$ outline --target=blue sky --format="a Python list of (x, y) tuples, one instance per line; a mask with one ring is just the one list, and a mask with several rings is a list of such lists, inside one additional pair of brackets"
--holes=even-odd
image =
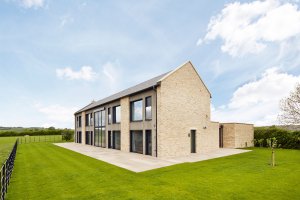
[(248, 122), (258, 125), (268, 125), (277, 123), (279, 100), (286, 97), (300, 79), (300, 1), (281, 1), (277, 0), (259, 1), (119, 1), (91, 1), (17, 0), (1, 0), (0, 5), (0, 117), (0, 126), (38, 126), (73, 127), (73, 113), (93, 100), (98, 100), (118, 91), (175, 68), (190, 59), (212, 94), (212, 120)]

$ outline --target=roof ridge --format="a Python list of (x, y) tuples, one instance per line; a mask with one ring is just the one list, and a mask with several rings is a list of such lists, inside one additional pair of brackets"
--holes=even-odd
[(158, 84), (158, 81), (164, 76), (168, 74), (174, 70), (172, 70), (154, 77), (149, 79), (145, 81), (132, 86), (122, 90), (118, 92), (101, 99), (93, 103), (91, 103), (77, 111), (75, 114), (101, 105), (107, 103), (121, 98), (144, 90), (152, 87)]

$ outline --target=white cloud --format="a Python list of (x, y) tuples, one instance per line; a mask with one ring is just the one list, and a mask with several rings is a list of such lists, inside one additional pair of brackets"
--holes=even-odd
[(236, 90), (233, 95), (230, 101), (227, 105), (223, 105), (217, 108), (212, 111), (212, 116), (213, 120), (224, 122), (240, 122), (253, 123), (256, 125), (268, 125), (277, 124), (277, 116), (279, 112), (279, 101), (283, 98), (289, 95), (290, 91), (294, 89), (296, 83), (300, 81), (300, 76), (296, 76), (289, 74), (281, 72), (276, 68), (271, 68), (266, 70), (259, 79), (253, 81), (243, 85)]
[(68, 107), (62, 106), (57, 104), (44, 106), (44, 105), (38, 103), (33, 106), (37, 109), (37, 111), (45, 115), (47, 122), (44, 123), (44, 127), (54, 126), (57, 127), (59, 126), (62, 127), (72, 127), (72, 126), (74, 119), (74, 113), (79, 109), (76, 107)]
[(110, 83), (110, 87), (113, 93), (114, 92), (118, 89), (118, 87), (120, 82), (121, 74), (122, 73), (121, 70), (120, 65), (118, 61), (114, 61), (116, 62), (106, 62), (102, 67), (102, 72), (108, 81), (109, 85)]
[(56, 69), (56, 73), (57, 77), (64, 79), (71, 80), (82, 80), (91, 81), (96, 79), (97, 75), (93, 70), (92, 67), (88, 66), (84, 66), (78, 71), (74, 71), (69, 67), (68, 67), (61, 69)]
[(69, 23), (73, 23), (74, 22), (74, 18), (72, 16), (68, 15), (65, 15), (61, 17), (60, 20), (61, 20), (60, 23), (60, 27), (64, 27), (65, 25)]
[(44, 0), (20, 0), (21, 5), (26, 8), (39, 8), (44, 6)]
[(260, 53), (268, 44), (268, 42), (274, 42), (278, 43), (300, 35), (300, 12), (297, 5), (293, 3), (283, 3), (278, 0), (267, 0), (265, 1), (256, 1), (248, 3), (242, 3), (238, 2), (227, 4), (220, 14), (211, 18), (208, 27), (207, 33), (203, 39), (198, 40), (197, 45), (201, 45), (202, 41), (206, 42), (210, 40), (214, 40), (220, 37), (224, 42), (220, 50), (234, 56), (240, 56), (250, 53)]

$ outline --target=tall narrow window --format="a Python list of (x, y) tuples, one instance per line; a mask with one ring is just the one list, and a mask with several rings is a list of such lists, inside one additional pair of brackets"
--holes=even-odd
[(145, 105), (145, 119), (147, 120), (151, 120), (152, 118), (152, 100), (151, 96), (147, 97), (146, 96)]
[(94, 113), (95, 123), (95, 129), (94, 144), (95, 146), (106, 147), (106, 139), (105, 122), (105, 110), (101, 110), (103, 111), (98, 111)]
[(131, 121), (139, 121), (143, 120), (142, 107), (143, 107), (142, 104), (142, 100), (138, 100), (138, 101), (131, 102), (131, 112), (130, 117), (131, 115)]
[(78, 122), (79, 118), (78, 115), (77, 117), (76, 115), (76, 128), (79, 127), (79, 120)]
[(108, 124), (111, 124), (112, 118), (111, 112), (111, 108), (108, 108)]
[(112, 148), (115, 149), (120, 150), (121, 146), (119, 145), (121, 145), (120, 140), (120, 131), (113, 131), (112, 140)]
[(113, 108), (113, 123), (120, 123), (121, 119), (121, 107), (120, 106), (116, 106), (114, 107)]
[(84, 115), (86, 116), (85, 120), (86, 124), (86, 126), (92, 126), (93, 124), (93, 114), (91, 113)]
[(89, 126), (89, 122), (90, 122), (89, 118), (89, 114), (86, 114), (85, 117), (86, 117), (85, 120), (86, 126)]
[(82, 125), (82, 121), (81, 123), (82, 117), (80, 115), (78, 118), (78, 123), (79, 121), (78, 127), (81, 127)]
[(93, 126), (93, 115), (94, 114), (90, 113), (90, 119), (89, 117), (90, 122), (89, 125), (92, 126)]

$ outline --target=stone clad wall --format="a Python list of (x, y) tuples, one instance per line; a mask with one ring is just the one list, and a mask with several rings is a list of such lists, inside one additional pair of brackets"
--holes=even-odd
[(190, 130), (196, 130), (196, 152), (209, 148), (218, 148), (218, 125), (212, 124), (210, 121), (210, 94), (190, 62), (188, 62), (162, 80), (160, 85), (157, 89), (158, 122), (157, 126), (158, 130), (158, 157), (165, 157), (189, 155), (191, 152), (191, 145)]
[(83, 112), (82, 111), (81, 117), (82, 115), (82, 129), (81, 127), (82, 135), (82, 143), (80, 144), (85, 144), (86, 143), (85, 140), (85, 133), (86, 129), (85, 118), (85, 114), (87, 113)]
[(129, 152), (130, 150), (130, 112), (129, 97), (125, 97), (121, 99), (121, 151)]
[(223, 147), (226, 148), (235, 148), (235, 125), (233, 124), (220, 124), (223, 125)]
[(226, 148), (242, 148), (246, 147), (246, 143), (248, 148), (249, 147), (253, 146), (254, 130), (253, 126), (252, 124), (232, 123), (223, 123), (220, 125), (223, 125), (223, 147)]
[(252, 124), (237, 124), (239, 123), (235, 124), (235, 134), (236, 138), (235, 143), (235, 148), (239, 148), (250, 147), (254, 146), (253, 142), (254, 136), (254, 128)]

